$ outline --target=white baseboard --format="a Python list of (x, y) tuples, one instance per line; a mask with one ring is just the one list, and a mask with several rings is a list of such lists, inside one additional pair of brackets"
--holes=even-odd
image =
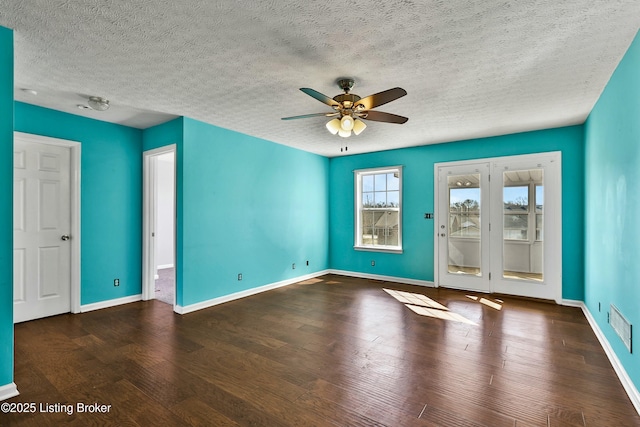
[(174, 264), (165, 264), (163, 265), (158, 265), (157, 268), (158, 270), (172, 268), (174, 267)]
[(16, 384), (15, 383), (11, 383), (3, 386), (0, 386), (0, 401), (2, 401), (10, 398), (19, 395)]
[(430, 281), (421, 280), (398, 277), (364, 273), (340, 270), (328, 270), (327, 273), (345, 276), (353, 277), (376, 280), (392, 282), (397, 283), (410, 284), (420, 286), (431, 287), (435, 287), (434, 282)]
[(560, 303), (560, 305), (580, 308), (584, 310), (585, 308), (583, 301), (575, 300), (562, 299)]
[(605, 352), (624, 388), (639, 415), (640, 413), (640, 393), (633, 383), (614, 351), (609, 342), (592, 315), (584, 303), (578, 300), (578, 305), (582, 310), (596, 336), (597, 337)]
[(321, 271), (273, 283), (227, 295), (186, 306), (175, 305), (174, 311), (179, 314), (185, 314), (200, 310), (224, 303), (243, 298), (260, 293), (286, 286), (299, 282), (324, 275), (329, 274), (328, 270)]
[(143, 300), (142, 299), (142, 294), (135, 295), (109, 300), (85, 305), (81, 305), (80, 312), (83, 313), (100, 309), (107, 308), (139, 301)]

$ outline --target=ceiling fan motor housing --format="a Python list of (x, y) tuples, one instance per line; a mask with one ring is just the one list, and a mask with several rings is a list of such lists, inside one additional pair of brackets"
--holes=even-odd
[(346, 109), (352, 109), (356, 102), (360, 100), (362, 98), (359, 96), (354, 94), (350, 94), (346, 93), (347, 94), (340, 94), (336, 96), (333, 98), (336, 102), (340, 103), (343, 108)]

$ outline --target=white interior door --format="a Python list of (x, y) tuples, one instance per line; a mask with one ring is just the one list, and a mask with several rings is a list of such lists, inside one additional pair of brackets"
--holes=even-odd
[(69, 147), (59, 146), (26, 141), (16, 138), (14, 144), (14, 322), (20, 322), (67, 312), (71, 311), (71, 209), (70, 174), (71, 151)]
[(489, 213), (489, 163), (467, 163), (463, 165), (438, 167), (438, 206), (437, 225), (439, 286), (488, 292), (490, 291), (490, 279), (489, 270), (490, 264)]

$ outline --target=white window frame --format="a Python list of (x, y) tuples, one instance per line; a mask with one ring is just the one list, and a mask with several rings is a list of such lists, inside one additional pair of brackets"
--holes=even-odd
[[(402, 244), (402, 211), (403, 177), (402, 179), (403, 166), (393, 166), (389, 167), (373, 168), (354, 170), (354, 237), (354, 250), (378, 252), (403, 253)], [(362, 177), (368, 175), (385, 174), (388, 173), (397, 173), (399, 180), (399, 199), (397, 211), (398, 211), (398, 246), (362, 244), (362, 235), (360, 232), (362, 225), (362, 218), (361, 214), (362, 208)]]

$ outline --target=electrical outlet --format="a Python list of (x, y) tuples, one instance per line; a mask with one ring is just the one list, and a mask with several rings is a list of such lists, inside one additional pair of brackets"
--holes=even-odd
[(241, 281), (243, 279), (243, 275), (240, 273), (239, 275), (238, 273), (238, 279), (236, 280)]
[(296, 266), (294, 262), (292, 265), (292, 269), (294, 269), (295, 271)]
[(114, 278), (114, 287), (116, 287), (120, 286), (120, 280), (116, 278), (115, 280)]
[(371, 260), (371, 266), (375, 266), (375, 260)]

